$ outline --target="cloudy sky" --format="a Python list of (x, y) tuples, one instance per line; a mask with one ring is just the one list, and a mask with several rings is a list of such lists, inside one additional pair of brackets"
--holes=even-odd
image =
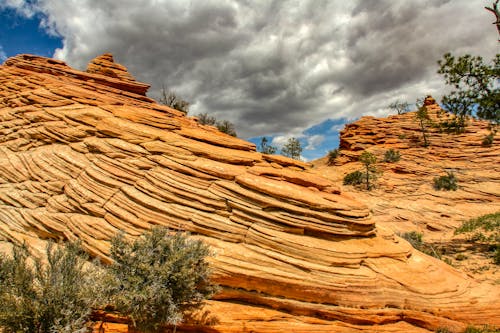
[(275, 0), (206, 0), (202, 1), (162, 0), (0, 0), (0, 61), (18, 53), (31, 53), (58, 58), (79, 69), (85, 69), (90, 59), (105, 52), (113, 52), (116, 61), (125, 65), (138, 80), (152, 84), (149, 95), (156, 98), (163, 84), (191, 103), (190, 114), (207, 113), (233, 122), (240, 137), (257, 142), (261, 136), (268, 136), (278, 146), (291, 136), (299, 138), (305, 149), (302, 155), (309, 160), (323, 156), (338, 145), (338, 132), (344, 123), (366, 115), (384, 116), (390, 113), (386, 105), (398, 99), (410, 102), (429, 93), (438, 99), (447, 91), (442, 78), (436, 74), (437, 62), (445, 52), (477, 54), (489, 59), (499, 51), (493, 15), (482, 8), (493, 2), (484, 0)]

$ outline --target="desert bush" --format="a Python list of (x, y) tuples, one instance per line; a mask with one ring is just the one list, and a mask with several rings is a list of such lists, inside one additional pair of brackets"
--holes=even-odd
[(113, 238), (110, 252), (113, 262), (110, 267), (110, 274), (108, 296), (111, 303), (117, 311), (128, 317), (135, 328), (145, 332), (153, 332), (158, 330), (161, 325), (176, 325), (182, 321), (184, 312), (200, 307), (205, 299), (209, 297), (215, 292), (216, 288), (209, 280), (209, 267), (205, 259), (210, 254), (209, 249), (205, 244), (198, 240), (192, 240), (185, 234), (179, 232), (171, 234), (166, 228), (155, 227), (133, 242), (128, 241), (121, 235)]
[(437, 190), (445, 190), (449, 191), (451, 190), (455, 191), (458, 189), (457, 180), (453, 172), (447, 172), (447, 175), (440, 176), (434, 178), (434, 188)]
[(493, 144), (494, 140), (494, 133), (492, 132), (484, 137), (482, 141), (482, 146), (487, 147), (491, 146)]
[(481, 327), (469, 326), (468, 326), (464, 332), (465, 333), (500, 333), (500, 329), (496, 329), (487, 325), (485, 325)]
[(327, 158), (328, 156), (327, 164), (329, 165), (333, 165), (335, 161), (335, 160), (339, 155), (339, 150), (337, 147), (336, 149), (330, 150), (328, 153)]
[(167, 90), (164, 85), (160, 93), (159, 103), (165, 105), (182, 112), (186, 114), (190, 111), (189, 110), (190, 103), (179, 97), (175, 92)]
[(442, 259), (442, 255), (441, 251), (430, 244), (424, 243), (422, 234), (415, 231), (410, 231), (412, 232), (408, 232), (398, 235), (408, 241), (413, 247), (421, 252), (436, 258)]
[(346, 175), (343, 180), (343, 184), (346, 185), (359, 185), (363, 183), (363, 174), (361, 171), (357, 170)]
[(500, 212), (495, 212), (497, 213), (488, 214), (463, 222), (462, 225), (455, 230), (455, 234), (469, 233), (468, 241), (472, 243), (477, 243), (483, 245), (478, 247), (479, 249), (484, 248), (484, 245), (488, 245), (488, 253), (485, 254), (492, 257), (493, 263), (500, 265)]
[(392, 149), (390, 149), (386, 151), (384, 157), (384, 162), (391, 163), (398, 162), (400, 159), (400, 155), (399, 151)]
[(89, 317), (93, 308), (100, 299), (94, 288), (88, 286), (95, 284), (92, 266), (87, 263), (86, 258), (78, 243), (69, 243), (55, 248), (53, 243), (48, 243), (46, 250), (47, 263), (42, 263), (41, 259), (31, 256), (26, 245), (22, 246), (15, 246), (11, 257), (4, 255), (0, 257), (0, 325), (4, 333), (25, 332), (33, 333), (58, 332), (89, 332)]

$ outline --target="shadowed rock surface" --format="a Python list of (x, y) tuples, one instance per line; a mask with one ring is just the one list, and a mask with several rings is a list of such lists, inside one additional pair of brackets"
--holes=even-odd
[(110, 54), (93, 59), (86, 72), (76, 71), (60, 61), (23, 54), (9, 59), (0, 68), (0, 245), (6, 251), (10, 244), (25, 241), (41, 252), (47, 239), (66, 240), (81, 239), (86, 250), (94, 256), (107, 257), (110, 238), (120, 230), (135, 237), (155, 224), (188, 231), (210, 244), (216, 254), (211, 262), (215, 279), (223, 288), (206, 307), (213, 318), (211, 326), (185, 326), (180, 329), (211, 332), (280, 332), (284, 331), (307, 332), (424, 332), (442, 327), (458, 332), (470, 323), (500, 325), (499, 286), (478, 283), (444, 263), (420, 253), (386, 227), (374, 225), (377, 221), (364, 203), (343, 192), (331, 181), (312, 173), (308, 165), (288, 158), (257, 153), (253, 144), (221, 133), (145, 96), (148, 85), (136, 81), (123, 66), (114, 63)]

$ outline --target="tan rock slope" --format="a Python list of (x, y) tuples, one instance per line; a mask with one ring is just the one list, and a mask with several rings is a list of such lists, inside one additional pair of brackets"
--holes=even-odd
[[(355, 197), (370, 206), (378, 226), (384, 226), (396, 232), (417, 231), (423, 233), (426, 241), (445, 247), (452, 252), (447, 257), (458, 267), (480, 279), (489, 279), (498, 284), (500, 280), (500, 271), (497, 266), (491, 264), (491, 260), (468, 250), (470, 243), (464, 241), (463, 236), (454, 234), (454, 230), (464, 221), (483, 215), (500, 211), (500, 135), (496, 133), (492, 146), (482, 145), (483, 138), (491, 133), (489, 122), (468, 119), (466, 131), (460, 134), (448, 133), (439, 124), (454, 118), (442, 110), (433, 98), (429, 97), (425, 101), (432, 123), (426, 129), (430, 145), (424, 148), (422, 133), (414, 112), (382, 118), (364, 117), (353, 123), (347, 125), (340, 134), (340, 155), (332, 165), (327, 165), (327, 157), (313, 162), (315, 172), (341, 186), (343, 178), (347, 173), (363, 168), (357, 159), (365, 149), (375, 154), (379, 162), (376, 167), (380, 172), (375, 189), (371, 191), (358, 190), (350, 186), (343, 186), (343, 192)], [(455, 191), (438, 191), (433, 188), (433, 179), (451, 170), (458, 180), (459, 189)], [(384, 155), (389, 148), (400, 151), (401, 159), (398, 163), (383, 163)], [(453, 254), (454, 250), (467, 252), (468, 259), (456, 261)]]
[[(489, 122), (469, 119), (465, 132), (460, 134), (448, 133), (437, 125), (452, 118), (440, 108), (433, 98), (429, 97), (425, 101), (430, 116), (434, 125), (428, 125), (426, 130), (430, 144), (427, 148), (423, 146), (422, 132), (413, 112), (386, 118), (363, 117), (354, 123), (346, 125), (340, 136), (340, 155), (332, 166), (326, 166), (326, 158), (314, 162), (316, 171), (337, 184), (341, 183), (345, 174), (362, 167), (357, 160), (362, 151), (366, 149), (376, 155), (379, 161), (377, 168), (381, 171), (375, 191), (354, 191), (352, 187), (346, 185), (343, 190), (359, 197), (373, 209), (377, 225), (384, 225), (396, 231), (414, 230), (415, 226), (432, 236), (432, 231), (436, 231), (440, 234), (452, 231), (464, 220), (481, 215), (500, 211), (500, 135), (495, 135), (493, 144), (489, 146), (482, 145), (483, 138), (491, 132)], [(447, 171), (452, 171), (458, 180), (459, 191), (436, 191), (433, 187), (433, 179), (438, 176), (445, 175)], [(400, 151), (401, 159), (398, 163), (383, 163), (384, 155), (389, 148)]]
[(185, 330), (213, 332), (424, 332), (442, 327), (458, 332), (470, 323), (500, 325), (500, 291), (498, 286), (481, 285), (445, 264), (414, 250), (385, 227), (378, 226), (366, 205), (343, 192), (330, 181), (311, 172), (306, 164), (286, 158), (257, 153), (253, 144), (220, 133), (214, 128), (198, 124), (195, 119), (156, 103), (145, 95), (148, 86), (135, 80), (124, 67), (114, 63), (110, 54), (93, 59), (87, 72), (77, 71), (56, 60), (23, 54), (9, 59), (0, 68), (0, 238), (4, 248), (25, 240), (40, 251), (47, 239), (65, 240), (79, 238), (90, 253), (97, 256), (107, 256), (110, 238), (120, 229), (135, 237), (155, 223), (188, 231), (208, 242), (217, 254), (212, 261), (215, 279), (224, 288), (206, 308), (215, 320), (211, 326), (185, 326)]

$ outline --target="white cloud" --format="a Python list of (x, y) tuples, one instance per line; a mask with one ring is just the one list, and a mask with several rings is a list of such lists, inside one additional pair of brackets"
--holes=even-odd
[(3, 49), (3, 48), (0, 44), (0, 63), (3, 63), (7, 58), (7, 56)]
[(314, 135), (307, 137), (307, 145), (305, 148), (305, 150), (314, 150), (325, 140), (325, 136), (323, 135), (318, 134)]
[[(498, 49), (497, 34), (490, 22), (494, 19), (478, 2), (466, 0), (361, 1), (302, 0), (265, 1), (209, 0), (203, 2), (162, 0), (150, 1), (122, 0), (40, 0), (36, 1), (4, 0), (3, 6), (13, 6), (28, 17), (36, 10), (44, 15), (43, 27), (63, 37), (63, 47), (55, 52), (55, 56), (82, 70), (90, 60), (103, 52), (113, 52), (116, 60), (126, 65), (134, 76), (153, 85), (149, 94), (156, 97), (163, 83), (192, 103), (192, 114), (207, 112), (235, 123), (239, 136), (247, 137), (285, 133), (298, 133), (329, 118), (354, 119), (367, 114), (382, 116), (388, 113), (387, 105), (402, 95), (409, 102), (430, 93), (438, 99), (445, 90), (443, 80), (436, 73), (438, 59), (446, 52), (477, 54), (489, 59)], [(463, 26), (462, 21), (475, 22)]]

